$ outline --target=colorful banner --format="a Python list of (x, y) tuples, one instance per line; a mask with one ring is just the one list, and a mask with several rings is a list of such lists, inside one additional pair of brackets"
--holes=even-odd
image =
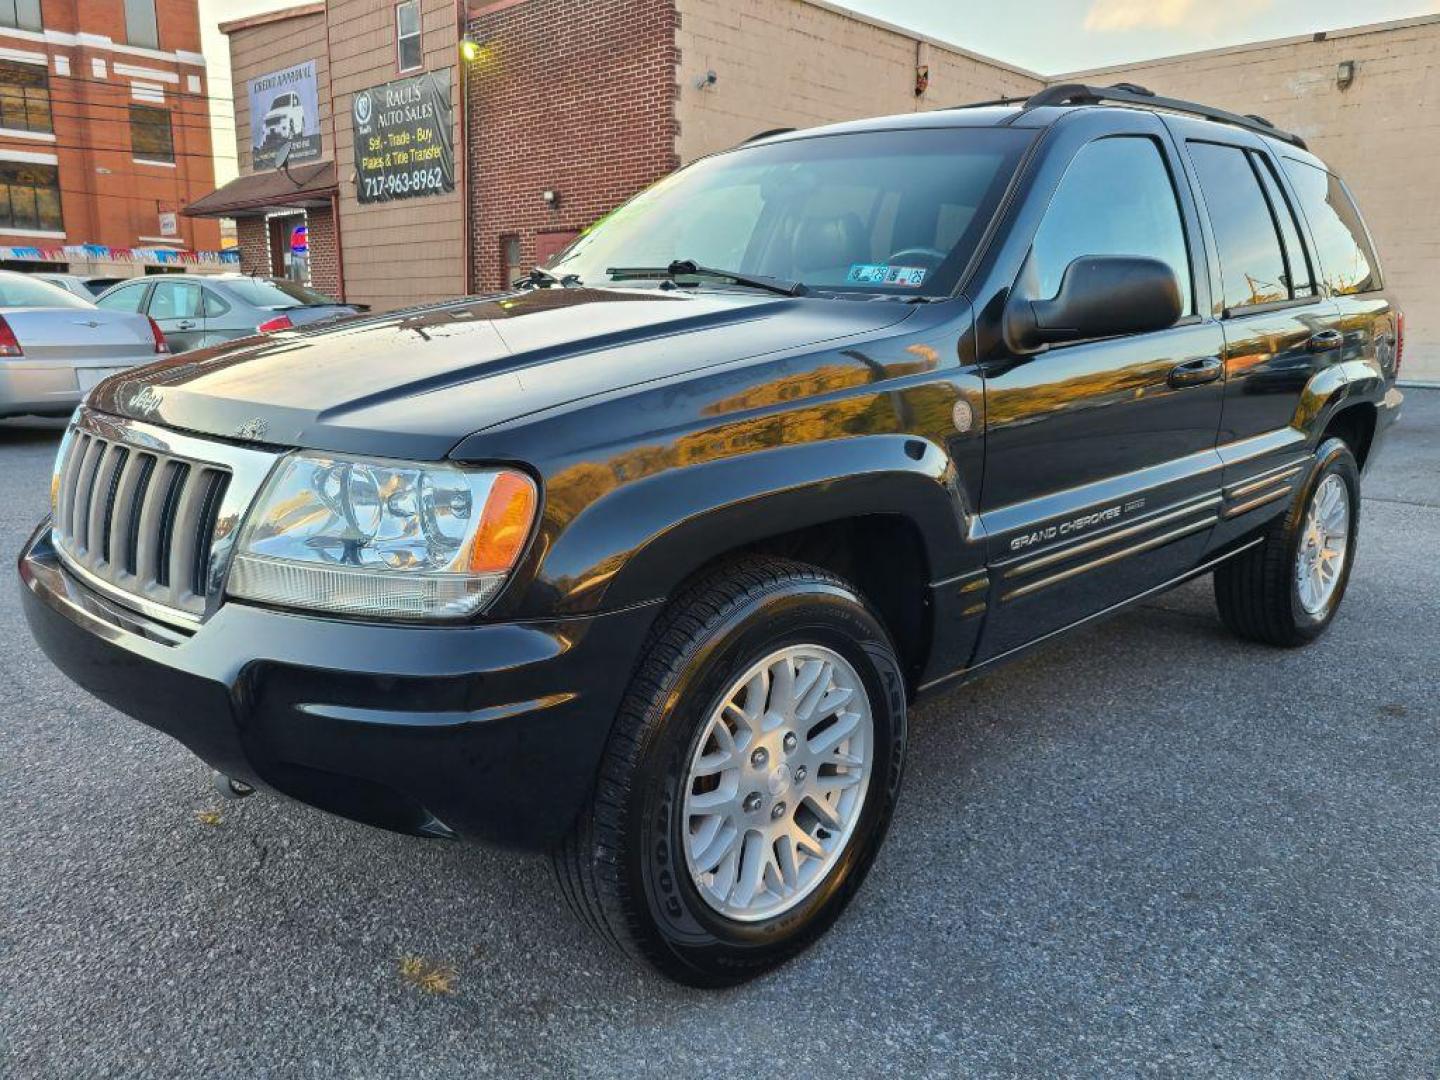
[(238, 247), (221, 251), (195, 251), (161, 248), (111, 248), (104, 245), (84, 244), (62, 246), (0, 246), (0, 259), (28, 261), (61, 262), (76, 260), (127, 262), (151, 265), (239, 265), (240, 259)]

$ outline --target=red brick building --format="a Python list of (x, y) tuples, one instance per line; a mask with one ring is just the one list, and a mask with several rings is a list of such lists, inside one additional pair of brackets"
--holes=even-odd
[(196, 0), (0, 0), (0, 261), (20, 269), (46, 267), (126, 276), (158, 261), (173, 261), (170, 252), (214, 252), (220, 245), (219, 223), (186, 219), (178, 211), (215, 186), (206, 77)]

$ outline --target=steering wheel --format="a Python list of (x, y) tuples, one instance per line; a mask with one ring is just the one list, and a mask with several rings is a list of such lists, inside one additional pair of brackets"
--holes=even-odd
[(947, 258), (947, 253), (934, 248), (924, 247), (911, 247), (894, 252), (888, 256), (886, 262), (893, 265), (898, 264), (905, 265), (920, 260), (923, 268), (929, 270), (937, 269)]

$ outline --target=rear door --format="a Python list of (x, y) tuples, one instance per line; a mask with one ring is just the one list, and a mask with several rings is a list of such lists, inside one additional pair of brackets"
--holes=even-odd
[(201, 286), (197, 282), (161, 280), (155, 283), (149, 299), (147, 312), (161, 329), (172, 353), (180, 353), (199, 347), (205, 337), (206, 327)]
[(1053, 297), (1070, 262), (1086, 256), (1122, 255), (1158, 258), (1174, 269), (1185, 303), (1180, 323), (1164, 331), (1055, 345), (1034, 356), (1011, 356), (1000, 341), (985, 364), (987, 425), (982, 511), (992, 575), (989, 611), (977, 660), (991, 659), (1171, 580), (1199, 563), (1215, 520), (1215, 446), (1222, 404), (1221, 331), (1209, 315), (1195, 207), (1171, 139), (1156, 116), (1138, 114), (1121, 122), (1135, 131), (1091, 139), (1072, 154), (1035, 230), (1021, 279), (1026, 296)]
[(1206, 210), (1217, 312), (1224, 332), (1225, 396), (1218, 451), (1224, 464), (1222, 522), (1214, 540), (1218, 545), (1243, 535), (1283, 509), (1300, 479), (1308, 441), (1296, 418), (1305, 387), (1317, 373), (1341, 360), (1343, 343), (1338, 308), (1319, 283), (1295, 210), (1263, 141), (1242, 131), (1216, 136), (1213, 126), (1206, 126), (1203, 138), (1187, 137), (1186, 148)]
[(1318, 277), (1339, 311), (1337, 327), (1343, 336), (1339, 359), (1347, 365), (1346, 382), (1395, 376), (1395, 352), (1398, 330), (1396, 313), (1385, 294), (1382, 271), (1371, 238), (1343, 180), (1323, 168), (1315, 158), (1280, 155), (1281, 172), (1288, 180), (1302, 219), (1307, 224)]

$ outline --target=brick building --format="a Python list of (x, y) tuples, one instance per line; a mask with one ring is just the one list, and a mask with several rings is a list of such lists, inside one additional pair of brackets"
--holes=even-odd
[(213, 260), (221, 241), (217, 223), (183, 218), (178, 211), (214, 186), (207, 83), (196, 0), (3, 0), (0, 4), (0, 263), (18, 269), (54, 269), (128, 277), (158, 263), (194, 259), (200, 251)]
[[(1097, 72), (1044, 76), (819, 0), (629, 0), (332, 0), (229, 24), (242, 170), (237, 189), (203, 201), (198, 212), (250, 209), (239, 225), (247, 270), (278, 269), (297, 212), (310, 214), (310, 259), (316, 283), (353, 301), (388, 307), (497, 287), (561, 249), (574, 235), (635, 192), (682, 164), (775, 127), (803, 127), (862, 116), (940, 108), (977, 99), (1020, 98), (1057, 81), (1127, 81), (1246, 112), (1260, 112), (1302, 135), (1349, 180), (1364, 207), (1386, 262), (1389, 282), (1408, 311), (1407, 374), (1440, 378), (1440, 297), (1428, 283), (1440, 273), (1434, 209), (1413, 197), (1428, 187), (1440, 150), (1436, 120), (1423, 106), (1440, 92), (1440, 15), (1176, 57)], [(416, 73), (433, 74), (448, 97), (453, 166), (449, 187), (370, 200), (355, 148), (357, 97), (398, 85)], [(255, 168), (249, 153), (248, 89), (255, 78), (303, 61), (315, 63), (323, 149), (284, 176), (271, 165)]]

